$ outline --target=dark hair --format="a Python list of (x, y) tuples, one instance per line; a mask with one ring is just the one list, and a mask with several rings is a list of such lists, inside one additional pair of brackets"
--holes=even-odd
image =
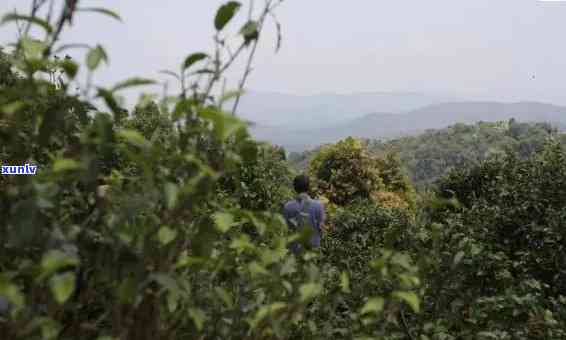
[(305, 175), (298, 175), (300, 176), (296, 176), (293, 182), (294, 190), (298, 193), (307, 193), (309, 190), (309, 177)]

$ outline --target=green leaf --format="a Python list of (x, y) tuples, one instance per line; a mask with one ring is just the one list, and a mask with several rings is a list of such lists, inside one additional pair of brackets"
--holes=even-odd
[(373, 297), (368, 300), (365, 304), (360, 311), (360, 314), (363, 315), (371, 313), (379, 313), (383, 310), (385, 301), (383, 298), (379, 297)]
[(175, 184), (170, 182), (166, 182), (164, 186), (165, 202), (167, 209), (172, 209), (175, 207), (178, 200), (179, 192), (179, 187)]
[(234, 98), (244, 95), (245, 91), (244, 90), (238, 91), (240, 90), (235, 90), (233, 91), (229, 91), (222, 95), (220, 99), (219, 100), (219, 106), (222, 107), (223, 105), (224, 104)]
[(107, 89), (102, 88), (98, 88), (97, 91), (97, 96), (98, 98), (102, 98), (107, 106), (112, 112), (114, 116), (114, 120), (115, 122), (119, 122), (122, 118), (124, 109), (121, 108), (120, 105), (114, 96), (112, 92), (107, 90)]
[(287, 304), (286, 304), (282, 302), (275, 302), (269, 305), (260, 307), (253, 318), (254, 319), (252, 319), (248, 321), (252, 329), (256, 329), (259, 324), (262, 321), (268, 316), (273, 314), (287, 307)]
[(75, 274), (68, 271), (67, 273), (56, 275), (51, 278), (49, 282), (50, 288), (53, 295), (55, 299), (59, 304), (63, 304), (70, 298), (73, 293), (75, 289)]
[(122, 129), (117, 132), (118, 136), (122, 138), (129, 144), (143, 149), (147, 149), (151, 148), (151, 143), (141, 135), (138, 131), (129, 129)]
[(166, 226), (164, 226), (159, 229), (158, 234), (157, 236), (159, 241), (162, 245), (166, 245), (170, 243), (175, 239), (177, 235), (177, 231)]
[(482, 331), (477, 333), (477, 336), (481, 339), (487, 338), (488, 339), (501, 339), (500, 335), (496, 332), (495, 332)]
[(206, 261), (206, 259), (198, 257), (188, 256), (187, 252), (185, 250), (179, 257), (175, 265), (176, 270), (177, 269), (182, 269), (187, 267), (203, 265)]
[(406, 269), (410, 270), (414, 268), (411, 264), (411, 261), (409, 256), (408, 255), (399, 253), (395, 253), (392, 257), (391, 259), (391, 263), (396, 264)]
[(61, 331), (62, 327), (58, 322), (48, 317), (35, 317), (31, 323), (30, 328), (41, 328), (41, 338), (47, 340), (54, 340), (58, 338)]
[(86, 8), (78, 8), (77, 11), (86, 12), (93, 12), (102, 14), (113, 18), (121, 22), (122, 18), (115, 12), (111, 10), (104, 8), (100, 8), (88, 7)]
[(89, 50), (86, 57), (86, 63), (89, 70), (92, 71), (96, 70), (102, 61), (104, 61), (108, 64), (108, 58), (106, 53), (103, 47), (99, 45), (96, 46), (96, 47)]
[(312, 282), (310, 283), (304, 284), (299, 287), (300, 299), (300, 301), (304, 303), (319, 295), (322, 291), (322, 287), (321, 285), (317, 283)]
[(73, 159), (69, 159), (65, 158), (65, 159), (56, 159), (53, 165), (53, 172), (58, 173), (80, 169), (83, 165), (81, 163)]
[(234, 1), (230, 1), (222, 6), (218, 9), (215, 19), (215, 28), (219, 31), (223, 29), (230, 21), (241, 7), (241, 3)]
[(79, 260), (77, 257), (66, 254), (59, 250), (51, 250), (42, 257), (40, 268), (41, 266), (41, 274), (38, 280), (42, 280), (44, 277), (48, 276), (62, 268), (73, 267), (77, 266), (79, 264)]
[(180, 299), (180, 295), (177, 293), (170, 292), (167, 296), (166, 301), (167, 299), (167, 303), (168, 309), (170, 313), (174, 313), (177, 309), (179, 304)]
[(342, 272), (340, 278), (340, 285), (342, 292), (346, 293), (350, 293), (350, 280), (347, 272)]
[(2, 112), (6, 114), (7, 115), (12, 115), (17, 112), (25, 106), (24, 102), (20, 101), (15, 101), (4, 105), (0, 107), (0, 112)]
[(114, 92), (133, 87), (143, 86), (156, 84), (156, 81), (151, 79), (142, 78), (134, 77), (118, 83), (111, 89), (111, 92)]
[(453, 265), (455, 265), (459, 264), (465, 255), (466, 254), (462, 251), (459, 251), (455, 256), (454, 258)]
[(239, 235), (241, 236), (237, 238), (232, 241), (229, 247), (236, 250), (238, 254), (240, 254), (246, 250), (254, 249), (254, 245), (252, 244), (248, 235)]
[(41, 41), (24, 37), (20, 41), (24, 54), (27, 59), (42, 59), (45, 50), (47, 46)]
[(192, 73), (197, 74), (214, 74), (215, 72), (214, 70), (206, 69), (202, 69), (198, 70)]
[(79, 43), (72, 43), (70, 44), (64, 44), (55, 49), (53, 53), (56, 54), (63, 52), (65, 50), (69, 49), (78, 48), (91, 49), (91, 46), (87, 44)]
[(213, 108), (207, 108), (199, 111), (198, 113), (201, 118), (211, 121), (213, 126), (213, 131), (217, 138), (221, 140), (224, 140), (233, 135), (240, 130), (246, 128), (246, 124), (237, 118), (231, 115), (228, 115), (221, 111), (217, 109)]
[(233, 300), (229, 292), (228, 292), (224, 289), (220, 287), (215, 287), (215, 292), (217, 295), (223, 302), (226, 306), (226, 307), (231, 308), (233, 307)]
[(297, 268), (297, 262), (294, 257), (287, 257), (283, 263), (281, 267), (280, 274), (281, 276), (288, 275), (295, 273), (297, 271), (296, 266)]
[(153, 93), (142, 93), (139, 98), (137, 103), (136, 106), (142, 109), (148, 108), (150, 104), (152, 104), (158, 99), (158, 95)]
[(182, 70), (184, 71), (186, 70), (194, 64), (204, 59), (208, 58), (207, 54), (201, 52), (197, 52), (192, 54), (188, 56), (187, 57), (183, 63)]
[(60, 65), (62, 69), (63, 69), (65, 73), (70, 79), (74, 79), (76, 76), (78, 72), (79, 67), (78, 64), (70, 60), (64, 60)]
[(132, 277), (124, 278), (118, 287), (117, 290), (118, 301), (123, 304), (130, 304), (134, 303), (137, 291), (137, 281)]
[(15, 21), (15, 22), (20, 21), (25, 21), (39, 26), (43, 28), (47, 33), (51, 34), (53, 31), (53, 29), (49, 23), (41, 18), (28, 16), (26, 15), (22, 15), (14, 13), (10, 13), (3, 16), (0, 25)]
[(226, 233), (229, 229), (238, 224), (238, 223), (234, 221), (234, 217), (232, 214), (224, 212), (217, 212), (212, 216), (215, 223), (216, 228), (222, 233)]
[(259, 26), (257, 22), (255, 21), (249, 21), (241, 28), (240, 33), (243, 36), (246, 43), (247, 44), (259, 38)]
[(180, 81), (181, 80), (181, 76), (174, 72), (169, 70), (160, 70), (159, 73), (165, 74), (173, 77)]
[(392, 293), (392, 296), (402, 301), (404, 301), (412, 308), (415, 313), (418, 313), (420, 309), (420, 302), (418, 296), (413, 292), (407, 292), (397, 291)]
[(178, 284), (174, 277), (170, 275), (161, 273), (155, 273), (150, 275), (150, 280), (152, 280), (156, 282), (163, 288), (167, 291), (170, 292), (175, 293), (179, 293), (180, 289)]
[(195, 327), (196, 325), (198, 331), (201, 331), (203, 329), (204, 323), (206, 320), (206, 316), (202, 310), (197, 308), (189, 308), (188, 313), (191, 318), (195, 324)]
[(268, 270), (257, 262), (256, 261), (252, 261), (248, 266), (248, 268), (252, 277), (257, 277), (263, 275), (268, 275), (270, 274)]
[(6, 278), (0, 276), (0, 296), (5, 298), (13, 305), (19, 308), (23, 307), (25, 302), (25, 297), (21, 292), (18, 286), (9, 282)]

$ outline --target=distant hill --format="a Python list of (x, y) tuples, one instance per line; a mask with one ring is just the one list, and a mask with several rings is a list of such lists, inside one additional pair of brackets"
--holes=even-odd
[(542, 149), (545, 143), (551, 135), (562, 142), (566, 141), (566, 135), (561, 133), (549, 123), (522, 123), (515, 120), (496, 122), (480, 122), (472, 125), (460, 123), (438, 130), (429, 130), (422, 134), (416, 136), (400, 138), (385, 142), (379, 141), (370, 142), (369, 148), (371, 152), (382, 155), (393, 152), (398, 154), (402, 162), (406, 167), (414, 183), (418, 186), (429, 184), (445, 174), (453, 168), (468, 166), (484, 160), (490, 156), (507, 151), (514, 151), (522, 158), (526, 158)]
[(259, 124), (253, 128), (252, 132), (257, 139), (268, 141), (274, 144), (283, 146), (290, 151), (303, 151), (325, 143), (331, 143), (349, 136), (361, 138), (378, 139), (388, 139), (417, 134), (428, 129), (440, 129), (458, 123), (474, 123), (480, 121), (491, 122), (508, 120), (512, 118), (522, 122), (548, 122), (557, 125), (566, 124), (566, 107), (534, 102), (505, 103), (491, 102), (450, 102), (439, 104), (430, 105), (402, 114), (380, 113), (371, 114), (327, 127), (303, 129), (287, 129), (263, 126)]
[[(551, 134), (563, 142), (566, 142), (566, 135), (560, 133), (548, 123), (522, 123), (515, 120), (496, 122), (481, 122), (473, 124), (467, 124), (459, 123), (439, 130), (428, 130), (419, 135), (399, 138), (387, 141), (369, 140), (368, 150), (373, 153), (380, 156), (391, 153), (397, 154), (405, 167), (414, 184), (420, 187), (431, 183), (448, 172), (451, 168), (468, 166), (483, 160), (490, 156), (508, 150), (517, 152), (519, 156), (524, 158), (541, 149), (548, 138)], [(289, 162), (299, 171), (306, 169), (310, 160), (319, 150), (315, 150), (298, 153), (292, 153), (289, 158)]]
[(390, 93), (382, 92), (343, 94), (323, 94), (308, 96), (303, 96), (275, 93), (250, 91), (243, 95), (237, 114), (243, 119), (254, 122), (262, 126), (290, 129), (297, 129), (330, 127), (340, 123), (361, 117), (370, 112), (402, 113), (428, 105), (458, 99), (450, 96), (433, 95), (416, 93)]

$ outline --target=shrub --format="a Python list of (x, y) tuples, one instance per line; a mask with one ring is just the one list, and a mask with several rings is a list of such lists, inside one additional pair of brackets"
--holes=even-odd
[(566, 207), (562, 198), (566, 193), (566, 153), (558, 143), (549, 143), (543, 152), (522, 160), (519, 155), (513, 154), (488, 160), (472, 168), (454, 171), (439, 183), (437, 194), (441, 201), (452, 200), (453, 204), (436, 204), (440, 211), (434, 217), (436, 222), (419, 228), (414, 234), (414, 253), (422, 259), (418, 264), (427, 287), (422, 324), (433, 323), (424, 334), (432, 337), (448, 334), (450, 339), (470, 338), (525, 339), (559, 339), (565, 337), (566, 295), (562, 268), (566, 265), (561, 248), (565, 241), (564, 222)]
[(383, 158), (372, 157), (367, 151), (367, 146), (360, 141), (352, 138), (348, 138), (333, 145), (328, 145), (322, 148), (309, 164), (309, 173), (314, 180), (315, 188), (318, 194), (328, 198), (329, 202), (341, 206), (345, 206), (357, 200), (371, 200), (384, 207), (402, 207), (408, 209), (415, 209), (415, 203), (414, 192), (407, 178), (403, 172), (399, 160), (393, 154)]
[(253, 156), (248, 159), (244, 162), (233, 172), (225, 176), (222, 180), (221, 190), (228, 196), (235, 198), (241, 208), (255, 210), (265, 210), (281, 212), (284, 202), (292, 196), (292, 173), (285, 161), (285, 154), (283, 149), (269, 145), (255, 144), (249, 146), (254, 149)]
[[(7, 14), (3, 23), (17, 21), (46, 30), (45, 40), (34, 39), (25, 32), (15, 45), (14, 57), (0, 60), (10, 65), (0, 68), (0, 132), (3, 142), (0, 151), (10, 162), (38, 162), (38, 175), (2, 177), (0, 196), (0, 312), (0, 335), (10, 339), (243, 339), (274, 339), (327, 337), (337, 333), (320, 317), (311, 320), (308, 316), (319, 309), (322, 316), (353, 291), (357, 299), (350, 303), (348, 334), (355, 337), (384, 336), (377, 323), (406, 303), (418, 310), (418, 299), (405, 278), (414, 276), (414, 269), (394, 252), (387, 252), (379, 259), (368, 264), (370, 281), (377, 285), (387, 279), (387, 295), (366, 295), (361, 286), (349, 285), (347, 271), (330, 270), (319, 263), (319, 254), (290, 255), (286, 247), (298, 235), (290, 235), (280, 215), (270, 211), (283, 194), (280, 184), (267, 176), (287, 176), (278, 150), (260, 147), (251, 139), (244, 123), (220, 109), (230, 95), (219, 98), (212, 96), (225, 70), (244, 51), (255, 50), (261, 28), (279, 1), (267, 1), (258, 18), (252, 18), (238, 32), (234, 59), (221, 60), (228, 40), (227, 25), (242, 5), (232, 0), (220, 7), (215, 18), (215, 53), (197, 52), (186, 57), (178, 72), (166, 71), (180, 81), (181, 92), (176, 96), (166, 96), (155, 104), (142, 101), (131, 116), (119, 103), (119, 92), (129, 87), (154, 85), (151, 79), (130, 78), (111, 87), (95, 86), (89, 81), (81, 98), (67, 93), (80, 65), (72, 60), (55, 58), (52, 53), (65, 47), (59, 42), (60, 34), (79, 14), (77, 8), (64, 6), (60, 16), (38, 17), (40, 7), (29, 16)], [(87, 52), (86, 67), (90, 75), (108, 58), (102, 46), (94, 46)], [(184, 81), (196, 73), (206, 75), (189, 88)], [(118, 15), (106, 9), (90, 9), (117, 19)], [(109, 113), (96, 110), (96, 101), (102, 101)], [(209, 60), (212, 68), (197, 68), (199, 61)], [(228, 191), (223, 185), (236, 182)], [(33, 7), (47, 4), (36, 0)], [(253, 240), (246, 228), (254, 229)], [(341, 287), (334, 284), (340, 276)]]

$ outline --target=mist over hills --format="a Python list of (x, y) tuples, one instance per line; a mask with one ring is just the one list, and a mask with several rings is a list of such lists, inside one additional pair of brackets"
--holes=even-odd
[(333, 94), (329, 93), (307, 96), (294, 95), (277, 93), (249, 91), (242, 97), (238, 111), (241, 118), (266, 127), (282, 127), (288, 129), (301, 129), (331, 127), (344, 122), (361, 117), (368, 113), (375, 112), (401, 113), (420, 108), (424, 106), (441, 102), (457, 101), (461, 99), (448, 95), (434, 95), (404, 92), (400, 93), (376, 92), (345, 94)]
[(331, 143), (343, 138), (350, 136), (362, 138), (386, 139), (415, 134), (428, 129), (436, 129), (443, 128), (456, 123), (474, 123), (479, 121), (492, 122), (514, 118), (518, 121), (525, 122), (547, 122), (562, 126), (566, 124), (566, 107), (549, 104), (534, 102), (505, 103), (497, 102), (447, 102), (443, 103), (432, 104), (403, 113), (375, 113), (337, 123), (331, 126), (299, 128), (289, 127), (272, 127), (258, 124), (252, 128), (252, 133), (257, 139), (266, 141), (283, 146), (289, 151), (302, 151), (326, 143)]

